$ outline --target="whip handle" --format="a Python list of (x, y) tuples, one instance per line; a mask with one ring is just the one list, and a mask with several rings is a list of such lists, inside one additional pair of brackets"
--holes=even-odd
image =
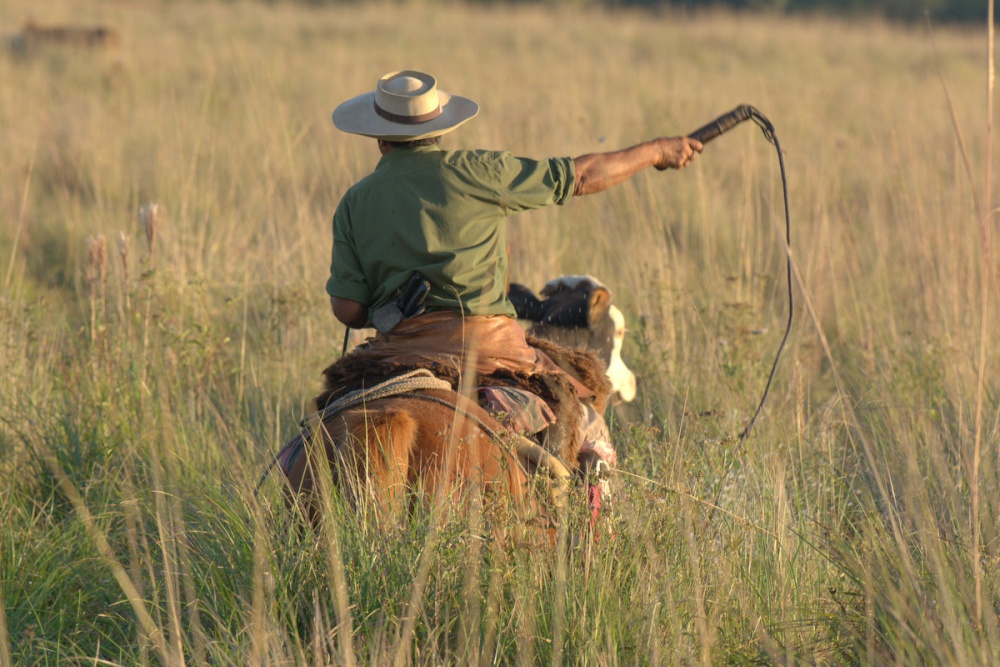
[(740, 105), (731, 111), (718, 117), (709, 123), (689, 134), (688, 136), (697, 140), (704, 144), (721, 135), (752, 116), (753, 107), (746, 105)]

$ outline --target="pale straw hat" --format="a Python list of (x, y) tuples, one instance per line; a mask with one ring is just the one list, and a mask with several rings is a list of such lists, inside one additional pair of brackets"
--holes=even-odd
[(477, 115), (479, 108), (474, 101), (438, 90), (436, 79), (428, 74), (411, 70), (388, 73), (380, 79), (374, 92), (362, 94), (339, 105), (333, 113), (333, 122), (338, 129), (347, 132), (392, 141), (409, 141), (443, 135), (455, 129)]

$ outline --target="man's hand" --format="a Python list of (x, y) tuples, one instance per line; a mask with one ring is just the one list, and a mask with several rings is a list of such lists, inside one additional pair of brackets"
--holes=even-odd
[(655, 139), (655, 143), (660, 153), (660, 159), (654, 164), (655, 168), (662, 171), (669, 168), (680, 169), (684, 167), (692, 161), (696, 155), (702, 151), (703, 147), (702, 143), (690, 137), (671, 137)]

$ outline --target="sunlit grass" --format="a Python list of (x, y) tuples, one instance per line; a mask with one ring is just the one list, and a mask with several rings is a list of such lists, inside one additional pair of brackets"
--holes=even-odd
[[(2, 30), (15, 31), (21, 18), (113, 24), (123, 35), (122, 60), (56, 50), (25, 61), (0, 57), (0, 421), (0, 664), (367, 664), (701, 663), (984, 664), (1000, 661), (998, 567), (996, 321), (987, 321), (986, 360), (979, 359), (984, 259), (972, 194), (955, 130), (962, 131), (974, 179), (985, 173), (985, 38), (977, 31), (936, 28), (933, 48), (926, 32), (880, 24), (722, 14), (652, 14), (428, 3), (356, 4), (312, 9), (291, 4), (46, 2), (6, 1)], [(344, 338), (324, 297), (332, 213), (343, 191), (376, 163), (374, 142), (336, 133), (328, 117), (337, 102), (369, 89), (380, 74), (403, 66), (432, 70), (443, 87), (480, 101), (481, 116), (445, 141), (446, 146), (505, 148), (524, 155), (575, 155), (691, 130), (740, 103), (754, 104), (773, 121), (786, 152), (798, 307), (792, 338), (760, 421), (741, 447), (734, 438), (759, 400), (784, 321), (783, 210), (774, 150), (750, 123), (715, 141), (684, 173), (643, 173), (610, 193), (512, 219), (513, 277), (534, 287), (563, 273), (592, 273), (611, 286), (631, 329), (624, 356), (641, 377), (638, 399), (609, 413), (623, 463), (599, 541), (575, 515), (564, 550), (528, 550), (493, 539), (479, 515), (442, 516), (427, 508), (397, 526), (350, 514), (333, 496), (323, 531), (305, 530), (284, 506), (274, 478), (253, 494), (259, 474), (295, 426)], [(152, 246), (139, 214), (151, 202), (160, 214)], [(979, 480), (971, 477), (977, 425), (982, 426)], [(979, 533), (971, 520), (973, 489), (979, 489)], [(985, 377), (984, 410), (977, 418), (977, 381)], [(956, 122), (950, 117), (941, 79), (953, 98)], [(978, 552), (983, 586), (974, 590)]]

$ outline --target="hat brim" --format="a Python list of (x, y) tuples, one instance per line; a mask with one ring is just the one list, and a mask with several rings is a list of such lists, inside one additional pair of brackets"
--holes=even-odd
[(344, 102), (335, 109), (332, 116), (333, 123), (339, 129), (345, 132), (391, 141), (410, 141), (443, 135), (457, 128), (478, 114), (479, 105), (471, 100), (439, 90), (438, 97), (442, 112), (432, 120), (414, 124), (399, 123), (388, 120), (376, 114), (374, 101), (375, 93), (371, 92), (360, 95)]

